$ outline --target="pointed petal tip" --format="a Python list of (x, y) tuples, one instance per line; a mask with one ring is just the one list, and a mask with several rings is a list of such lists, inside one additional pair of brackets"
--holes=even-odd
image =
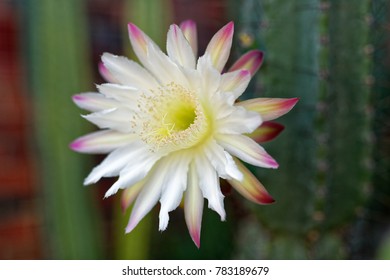
[(139, 27), (132, 23), (128, 23), (128, 32), (130, 41), (134, 51), (137, 56), (141, 61), (144, 59), (146, 54), (147, 56), (148, 44), (154, 44), (150, 39)]
[(229, 72), (241, 69), (245, 69), (249, 71), (250, 71), (251, 75), (254, 76), (254, 74), (258, 71), (262, 64), (264, 59), (264, 52), (263, 52), (259, 50), (251, 50), (243, 55), (233, 64), (229, 70)]
[(200, 229), (195, 229), (190, 232), (190, 234), (192, 239), (194, 243), (197, 247), (199, 250), (200, 248)]
[(180, 27), (183, 28), (190, 27), (194, 27), (196, 25), (195, 21), (191, 20), (192, 19), (188, 19), (186, 20), (185, 20), (180, 23)]
[(90, 185), (96, 182), (96, 180), (92, 180), (92, 179), (88, 177), (86, 178), (85, 179), (83, 182), (84, 187), (85, 186)]
[(282, 98), (282, 103), (281, 101), (280, 106), (286, 110), (286, 113), (290, 111), (298, 102), (300, 98), (296, 97), (292, 98), (288, 98), (284, 99), (284, 102)]
[(262, 192), (260, 192), (253, 196), (253, 197), (252, 201), (256, 203), (256, 204), (263, 205), (267, 205), (275, 203), (275, 199), (265, 190)]
[(106, 68), (104, 64), (105, 64), (106, 60), (110, 58), (115, 58), (118, 56), (113, 54), (112, 54), (108, 52), (105, 52), (101, 55), (102, 65), (105, 69)]
[(168, 225), (169, 219), (168, 211), (162, 211), (162, 213), (160, 209), (159, 222), (159, 231), (165, 231)]
[(169, 28), (170, 29), (172, 29), (175, 33), (176, 34), (178, 30), (179, 29), (180, 29), (178, 25), (174, 23), (175, 24), (171, 24)]
[(182, 30), (183, 34), (189, 43), (192, 49), (195, 56), (196, 58), (198, 49), (197, 28), (197, 26), (194, 20), (186, 20), (180, 23), (180, 29)]
[(136, 25), (130, 22), (129, 24), (128, 22), (128, 31), (130, 38), (134, 38), (138, 40), (142, 39), (143, 38), (142, 33), (143, 33), (140, 28)]
[(234, 30), (234, 23), (235, 22), (231, 21), (228, 23), (223, 27), (222, 26), (222, 30), (224, 30), (224, 35), (228, 37), (233, 36)]
[(119, 185), (118, 182), (119, 180), (111, 186), (107, 191), (104, 196), (104, 198), (107, 198), (117, 193), (118, 191), (121, 187), (120, 183)]
[(211, 60), (212, 64), (218, 71), (222, 72), (223, 69), (229, 57), (231, 48), (234, 30), (234, 23), (231, 21), (220, 29), (212, 38), (207, 46), (205, 53), (206, 54), (210, 55)]
[(139, 29), (134, 23), (130, 22), (128, 24), (128, 31), (132, 33), (137, 32)]
[(295, 106), (298, 102), (300, 99), (299, 97), (297, 97), (289, 99), (291, 100), (290, 103), (291, 101), (290, 105), (291, 103), (291, 108)]
[(145, 44), (147, 44), (146, 43), (142, 30), (136, 25), (132, 23), (128, 23), (128, 30), (130, 37), (142, 42)]
[(225, 26), (226, 26), (231, 29), (232, 28), (234, 28), (234, 21), (232, 21), (228, 22)]
[[(100, 74), (103, 76), (103, 74), (104, 74), (108, 71), (106, 67), (103, 62), (99, 62), (98, 65), (98, 69)], [(102, 56), (103, 58), (104, 53)]]
[(266, 205), (275, 203), (275, 200), (268, 192), (264, 191), (266, 192), (262, 192), (256, 197), (255, 198), (257, 203), (262, 205)]
[(262, 205), (274, 203), (275, 201), (271, 195), (268, 192), (261, 182), (246, 168), (244, 164), (237, 159), (235, 160), (240, 171), (244, 174), (244, 178), (242, 181), (232, 180), (228, 180), (229, 184), (237, 191), (246, 198), (254, 203)]
[[(106, 81), (112, 83), (117, 83), (117, 81), (104, 64), (104, 62), (99, 62), (98, 66), (98, 70), (100, 74), (103, 78)], [(105, 52), (102, 56), (102, 60), (106, 61), (106, 58), (109, 56), (114, 57), (114, 55), (106, 53)]]
[(74, 103), (75, 102), (76, 104), (76, 102), (84, 100), (84, 97), (82, 95), (78, 94), (77, 94), (75, 95), (74, 95), (71, 97)]
[(262, 116), (263, 121), (268, 121), (273, 120), (282, 116), (288, 113), (296, 104), (300, 99), (296, 97), (294, 98), (256, 98), (247, 100), (237, 103), (237, 105), (242, 106), (250, 111), (254, 111), (258, 113)]
[(74, 104), (76, 104), (79, 108), (86, 109), (88, 101), (88, 97), (85, 96), (81, 94), (75, 94), (77, 95), (73, 95), (71, 98)]
[(268, 200), (267, 204), (273, 204), (277, 201), (275, 199), (271, 197), (269, 201)]
[(125, 233), (127, 234), (133, 231), (136, 226), (137, 226), (138, 222), (138, 221), (131, 216), (128, 224), (125, 229)]
[(81, 150), (82, 150), (83, 145), (83, 141), (79, 139), (77, 139), (75, 140), (70, 143), (69, 144), (69, 148), (74, 151), (79, 152)]
[(268, 197), (264, 197), (260, 199), (259, 198), (258, 204), (265, 205), (274, 204), (276, 202), (275, 199), (274, 199), (270, 196)]
[(275, 169), (279, 168), (279, 164), (272, 158), (270, 157), (268, 160), (268, 161), (270, 168)]
[(125, 229), (125, 234), (127, 234), (131, 232), (135, 227), (135, 225), (133, 226), (134, 225), (130, 225), (130, 222), (129, 224)]

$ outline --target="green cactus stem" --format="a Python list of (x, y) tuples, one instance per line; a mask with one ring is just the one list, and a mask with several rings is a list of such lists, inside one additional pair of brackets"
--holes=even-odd
[(85, 20), (84, 1), (74, 0), (30, 0), (25, 7), (28, 21), (26, 25), (28, 48), (30, 85), (33, 96), (37, 137), (37, 152), (40, 159), (40, 171), (43, 190), (42, 203), (47, 218), (43, 224), (45, 231), (45, 238), (48, 242), (49, 251), (47, 257), (58, 259), (94, 259), (102, 257), (100, 229), (97, 224), (99, 213), (93, 202), (91, 190), (87, 192), (82, 186), (83, 178), (88, 171), (85, 157), (71, 151), (68, 146), (71, 141), (85, 132), (85, 123), (80, 118), (80, 112), (72, 102), (70, 97), (75, 93), (89, 90), (90, 81), (88, 45)]

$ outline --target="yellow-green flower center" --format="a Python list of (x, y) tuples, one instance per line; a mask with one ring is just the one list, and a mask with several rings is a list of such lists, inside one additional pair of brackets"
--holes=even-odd
[(168, 124), (172, 124), (172, 130), (177, 131), (181, 131), (187, 129), (190, 125), (194, 123), (196, 116), (196, 108), (194, 103), (190, 101), (185, 100), (177, 100), (177, 102), (173, 101), (168, 110), (165, 116), (165, 120)]
[(140, 105), (142, 114), (138, 117), (142, 122), (142, 127), (140, 133), (141, 139), (150, 145), (151, 149), (155, 151), (159, 150), (172, 151), (188, 148), (197, 144), (207, 135), (209, 125), (201, 105), (196, 95), (191, 91), (174, 83), (172, 83), (152, 91), (150, 95), (143, 95)]

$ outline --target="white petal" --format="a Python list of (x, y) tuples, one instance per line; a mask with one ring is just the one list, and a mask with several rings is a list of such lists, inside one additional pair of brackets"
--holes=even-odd
[(231, 156), (227, 153), (224, 150), (221, 146), (217, 144), (215, 140), (211, 140), (205, 146), (204, 151), (209, 161), (215, 169), (220, 177), (226, 179), (231, 179), (233, 178), (239, 181), (241, 181), (243, 177), (241, 173), (237, 168)]
[(189, 43), (183, 34), (180, 28), (176, 25), (171, 25), (167, 37), (167, 52), (170, 58), (177, 64), (188, 68), (195, 69), (195, 57), (192, 49)]
[(262, 117), (264, 121), (274, 120), (287, 113), (296, 105), (300, 98), (253, 98), (255, 99), (250, 99), (243, 101), (237, 103), (238, 106), (241, 106), (250, 111), (258, 112)]
[(139, 149), (144, 150), (145, 144), (139, 141), (130, 144), (123, 147), (119, 148), (108, 155), (99, 165), (95, 167), (85, 180), (83, 184), (88, 185), (97, 182), (100, 178), (105, 177), (110, 177), (117, 176), (119, 173), (131, 160), (134, 154), (138, 152)]
[(235, 99), (232, 93), (222, 92), (217, 92), (213, 94), (213, 95), (209, 97), (209, 104), (213, 105), (209, 107), (213, 111), (216, 119), (222, 119), (228, 116), (233, 113), (236, 109), (237, 108), (233, 105), (235, 100)]
[(241, 181), (234, 180), (229, 180), (230, 185), (246, 198), (251, 201), (260, 204), (269, 204), (275, 202), (275, 201), (262, 184), (258, 180), (245, 166), (239, 159), (235, 159), (238, 169), (242, 172), (243, 176), (243, 180)]
[(203, 155), (199, 155), (195, 160), (197, 173), (199, 178), (199, 186), (201, 190), (204, 197), (208, 199), (208, 204), (209, 208), (217, 212), (220, 216), (222, 221), (226, 219), (226, 215), (223, 203), (223, 199), (224, 197), (220, 189), (219, 179), (217, 175), (216, 171), (207, 158)]
[(114, 77), (103, 63), (104, 62), (99, 62), (99, 67), (98, 65), (99, 72), (105, 81), (106, 81), (110, 83), (119, 83), (119, 81)]
[(254, 131), (255, 129), (259, 127), (262, 122), (261, 116), (258, 113), (245, 110), (243, 107), (239, 107), (237, 106), (233, 112), (227, 116), (221, 119), (217, 119), (217, 129), (218, 133), (227, 134), (237, 134), (250, 133)]
[(126, 58), (127, 57), (117, 56), (107, 53), (103, 53), (102, 60), (105, 66), (115, 78), (117, 80), (124, 85), (134, 87), (140, 89), (146, 89), (157, 88), (158, 84), (152, 75), (137, 63)]
[(98, 93), (94, 93), (90, 92), (91, 93), (83, 93), (75, 95), (72, 98), (74, 103), (79, 107), (86, 110), (93, 112), (109, 109), (117, 107), (121, 105), (115, 100), (108, 98), (103, 95)]
[(124, 212), (130, 207), (144, 187), (146, 179), (146, 178), (129, 187), (123, 190), (121, 197), (121, 204), (122, 212)]
[(147, 50), (148, 54), (147, 55), (147, 60), (143, 61), (143, 65), (157, 78), (161, 85), (165, 85), (169, 84), (173, 82), (180, 84), (186, 87), (188, 86), (188, 82), (184, 74), (174, 62), (157, 47), (149, 43)]
[(225, 65), (228, 59), (230, 52), (234, 30), (234, 25), (232, 21), (220, 29), (213, 37), (207, 47), (205, 53), (211, 56), (212, 63), (215, 68), (220, 72), (221, 72)]
[(164, 164), (161, 160), (155, 166), (147, 177), (145, 185), (135, 201), (129, 221), (129, 222), (126, 228), (126, 233), (130, 233), (143, 218), (153, 207), (158, 201), (161, 196), (161, 190), (164, 183), (165, 178), (164, 174), (168, 174), (167, 173), (168, 166)]
[(237, 70), (237, 71), (225, 73), (222, 75), (220, 85), (220, 91), (225, 92), (233, 92), (235, 99), (242, 95), (242, 94), (246, 89), (250, 81), (251, 77), (250, 72), (246, 70)]
[(161, 51), (159, 47), (141, 30), (134, 24), (130, 23), (128, 26), (130, 40), (134, 51), (140, 61), (154, 76), (162, 85), (166, 85), (172, 82), (178, 83), (184, 86), (188, 85), (184, 75), (173, 61)]
[(194, 242), (199, 249), (200, 246), (200, 236), (202, 217), (203, 211), (204, 199), (201, 191), (199, 187), (199, 181), (196, 169), (193, 163), (190, 165), (190, 169), (188, 173), (188, 185), (185, 194), (184, 208), (185, 216), (186, 223), (190, 234)]
[(217, 139), (218, 143), (222, 146), (231, 154), (236, 156), (242, 160), (250, 164), (261, 167), (270, 168), (277, 168), (278, 166), (277, 162), (259, 145), (254, 141), (248, 137), (243, 135), (239, 135), (231, 134), (229, 135), (225, 134), (217, 135)]
[(161, 155), (159, 154), (150, 152), (148, 147), (146, 145), (132, 152), (132, 157), (123, 169), (119, 172), (119, 178), (110, 188), (106, 193), (104, 197), (108, 197), (116, 193), (119, 189), (123, 189), (133, 185), (146, 177), (149, 172), (155, 163), (160, 159)]
[(195, 57), (197, 56), (198, 43), (197, 40), (197, 29), (196, 24), (194, 21), (190, 20), (186, 20), (180, 24), (180, 27), (185, 37), (188, 41), (191, 46), (192, 49)]
[(199, 96), (202, 96), (203, 92), (203, 88), (202, 84), (203, 78), (199, 72), (199, 71), (193, 69), (187, 68), (182, 68), (182, 71), (186, 78), (188, 82), (188, 88), (193, 91), (199, 93)]
[(254, 76), (257, 71), (260, 67), (263, 61), (264, 54), (262, 51), (258, 50), (251, 50), (243, 55), (232, 65), (228, 71), (230, 72), (238, 70), (247, 70), (250, 72), (251, 76)]
[(114, 99), (118, 101), (123, 105), (121, 106), (125, 106), (135, 111), (139, 110), (138, 109), (137, 104), (138, 106), (138, 99), (140, 95), (141, 91), (133, 87), (126, 86), (106, 83), (107, 84), (98, 85), (97, 87), (100, 93), (101, 93), (106, 96)]
[(186, 189), (188, 168), (190, 157), (185, 153), (181, 152), (174, 156), (172, 155), (167, 156), (168, 161), (166, 161), (163, 163), (169, 166), (167, 173), (166, 172), (165, 177), (164, 183), (162, 187), (162, 193), (160, 201), (161, 205), (159, 217), (159, 230), (161, 231), (165, 230), (168, 224), (169, 218), (168, 213), (178, 207), (181, 201), (183, 193)]
[(129, 38), (134, 52), (142, 64), (145, 65), (145, 61), (146, 63), (148, 59), (148, 45), (153, 45), (156, 49), (160, 49), (159, 48), (155, 43), (155, 42), (133, 23), (129, 23), (128, 26)]
[(132, 131), (131, 121), (134, 114), (128, 109), (122, 108), (112, 108), (114, 109), (109, 109), (101, 111), (86, 115), (83, 115), (84, 118), (96, 125), (100, 128), (104, 129), (106, 128), (120, 131), (121, 132), (128, 133)]
[(158, 178), (159, 174), (154, 174), (147, 182), (135, 201), (130, 217), (129, 222), (126, 228), (126, 234), (132, 231), (151, 209), (155, 206), (159, 199), (161, 194), (161, 184)]
[(84, 136), (78, 138), (71, 143), (70, 146), (73, 150), (83, 153), (100, 154), (105, 154), (111, 152), (116, 149), (124, 146), (137, 139), (137, 136), (133, 134), (121, 133), (116, 131), (110, 130), (104, 130), (88, 134)]
[(220, 85), (221, 75), (218, 71), (213, 68), (210, 57), (207, 53), (205, 55), (201, 57), (198, 59), (197, 68), (202, 78), (202, 90), (204, 95), (210, 96), (214, 93), (217, 92), (219, 85)]

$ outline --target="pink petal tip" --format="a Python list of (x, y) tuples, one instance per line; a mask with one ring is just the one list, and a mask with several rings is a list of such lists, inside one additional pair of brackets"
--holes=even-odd
[(82, 141), (78, 139), (75, 140), (69, 144), (69, 148), (73, 150), (73, 151), (77, 151), (77, 152), (81, 150), (82, 150), (83, 146), (83, 141)]
[(180, 23), (180, 28), (184, 29), (187, 28), (194, 28), (196, 25), (195, 21), (191, 20), (186, 20)]
[(84, 99), (86, 98), (81, 95), (73, 95), (72, 98), (73, 102), (78, 103), (76, 102), (82, 101), (86, 100)]
[(259, 203), (264, 204), (271, 204), (275, 203), (275, 200), (270, 194), (266, 193), (261, 193), (261, 196), (256, 197), (256, 199), (257, 199)]
[(105, 81), (110, 82), (115, 82), (115, 80), (113, 76), (102, 62), (100, 62), (98, 66), (98, 69), (100, 74), (103, 78)]
[(266, 159), (266, 161), (271, 168), (276, 169), (280, 166), (279, 165), (272, 157), (270, 157)]
[(130, 36), (135, 38), (136, 40), (143, 41), (146, 45), (146, 41), (144, 40), (143, 33), (136, 25), (132, 23), (128, 23), (128, 31)]
[(235, 22), (231, 21), (227, 24), (226, 23), (226, 28), (225, 32), (230, 33), (233, 31), (234, 31), (234, 23)]
[(198, 249), (200, 249), (200, 231), (195, 229), (191, 231), (190, 234), (193, 241), (194, 242)]
[(293, 98), (286, 98), (284, 101), (284, 102), (283, 106), (285, 107), (289, 107), (291, 109), (296, 105), (300, 98), (299, 97), (295, 97)]
[(241, 69), (244, 69), (249, 70), (252, 76), (258, 71), (261, 66), (263, 62), (264, 54), (262, 51), (258, 50), (253, 50), (248, 52), (239, 58), (233, 65), (229, 70), (229, 72)]
[(222, 30), (221, 42), (224, 42), (226, 40), (231, 40), (229, 39), (233, 36), (234, 30), (234, 23), (235, 22), (231, 21), (223, 27), (222, 26), (221, 32)]

